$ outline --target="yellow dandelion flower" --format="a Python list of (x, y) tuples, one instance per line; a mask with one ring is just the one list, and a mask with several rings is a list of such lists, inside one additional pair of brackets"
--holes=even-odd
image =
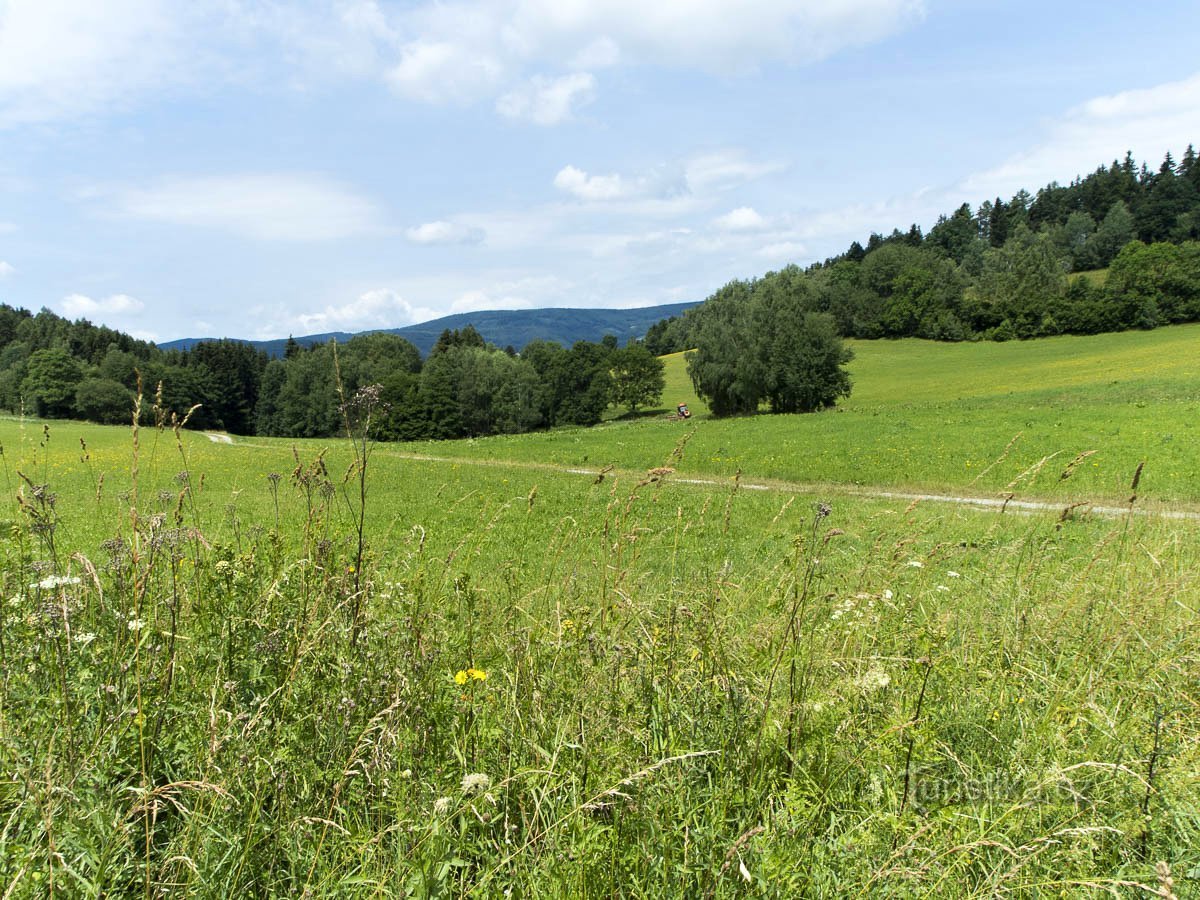
[(466, 673), (472, 680), (485, 681), (489, 674), (483, 670), (473, 668), (469, 668)]
[(455, 682), (460, 685), (464, 685), (468, 680), (469, 676), (467, 670), (459, 670), (454, 677)]

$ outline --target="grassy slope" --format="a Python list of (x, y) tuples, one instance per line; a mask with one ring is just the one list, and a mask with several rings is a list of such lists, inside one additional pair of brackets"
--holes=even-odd
[[(1200, 502), (1200, 485), (1193, 476), (1200, 462), (1200, 326), (1191, 325), (1141, 332), (1004, 343), (943, 344), (917, 340), (855, 342), (854, 392), (837, 410), (805, 416), (759, 416), (729, 420), (710, 420), (687, 380), (681, 353), (667, 358), (667, 405), (686, 400), (697, 414), (688, 424), (667, 422), (661, 415), (585, 429), (447, 443), (425, 442), (401, 446), (396, 449), (439, 456), (643, 469), (662, 464), (683, 434), (694, 431), (679, 469), (687, 474), (754, 478), (961, 492), (988, 495), (1009, 491), (1064, 500), (1125, 498), (1136, 465), (1147, 462), (1140, 490), (1145, 497), (1164, 503)], [(1066, 479), (1060, 477), (1077, 454), (1092, 452)]]
[[(372, 460), (362, 592), (354, 590), (354, 492), (340, 488), (351, 457), (341, 442), (244, 441), (227, 447), (193, 433), (141, 431), (136, 497), (128, 429), (2, 420), (0, 786), (0, 891), (15, 896), (69, 895), (316, 896), (676, 896), (1075, 896), (1155, 882), (1154, 861), (1172, 864), (1178, 896), (1193, 895), (1200, 872), (1199, 544), (1194, 521), (1004, 514), (808, 492), (762, 492), (578, 475), (505, 465), (504, 459), (661, 464), (687, 428), (659, 421), (431, 447), (439, 455), (495, 456), (495, 467), (405, 459), (380, 446)], [(840, 473), (970, 484), (940, 453), (988, 460), (1002, 451), (1015, 417), (1031, 421), (1009, 458), (1033, 442), (1085, 446), (1093, 428), (1117, 432), (1064, 486), (1100, 485), (1146, 429), (1180, 449), (1179, 464), (1195, 472), (1195, 327), (1152, 333), (1034, 344), (947, 346), (905, 342), (859, 345), (858, 392), (842, 413), (715, 422), (700, 417), (679, 466), (684, 472), (786, 469), (830, 481)], [(294, 482), (322, 449), (332, 489)], [(55, 495), (51, 529), (22, 473)], [(885, 465), (854, 441), (916, 450)], [(490, 776), (486, 795), (462, 789), (471, 772)], [(817, 496), (833, 501), (828, 518), (813, 512)], [(52, 572), (81, 579), (42, 588)]]

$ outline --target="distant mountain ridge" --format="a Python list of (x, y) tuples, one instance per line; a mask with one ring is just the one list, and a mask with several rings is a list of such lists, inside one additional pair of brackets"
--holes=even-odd
[[(470, 324), (489, 342), (500, 348), (511, 346), (519, 350), (534, 340), (541, 339), (558, 342), (567, 348), (581, 340), (597, 342), (611, 333), (623, 345), (631, 337), (640, 339), (652, 325), (664, 319), (679, 315), (700, 301), (630, 309), (595, 309), (553, 308), (526, 310), (493, 310), (454, 314), (427, 322), (391, 329), (377, 329), (361, 332), (333, 332), (293, 337), (303, 347), (326, 342), (333, 338), (343, 343), (358, 334), (384, 332), (398, 335), (412, 342), (424, 356), (428, 355), (439, 335), (446, 329), (461, 329)], [(282, 357), (288, 339), (254, 340), (230, 338), (265, 351), (273, 357)], [(160, 349), (188, 350), (202, 341), (220, 340), (216, 338), (185, 338), (159, 344)]]

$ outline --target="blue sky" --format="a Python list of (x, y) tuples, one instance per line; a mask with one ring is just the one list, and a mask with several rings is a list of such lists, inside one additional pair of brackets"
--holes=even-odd
[(1200, 139), (1200, 3), (1167, 1), (1145, 9), (1129, 4), (979, 0), (740, 0), (524, 0), (447, 2), (198, 0), (0, 0), (0, 302), (98, 321), (156, 341), (188, 336), (270, 337), (400, 326), (454, 312), (491, 308), (640, 306), (703, 298), (728, 280), (825, 258), (875, 230), (932, 224), (938, 212), (1083, 173), (1130, 150), (1152, 164)]

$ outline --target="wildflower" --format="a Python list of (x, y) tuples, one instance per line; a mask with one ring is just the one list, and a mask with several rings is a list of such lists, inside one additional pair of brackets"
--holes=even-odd
[(924, 567), (924, 563), (918, 560), (910, 560), (907, 564), (908, 567), (917, 568), (919, 569)]
[(485, 681), (489, 674), (484, 670), (477, 669), (472, 666), (466, 669), (457, 671), (454, 677), (455, 684), (464, 685), (469, 681)]
[(86, 632), (78, 632), (73, 637), (74, 641), (79, 644), (85, 646), (93, 641), (96, 637), (96, 633)]
[(79, 577), (69, 576), (60, 576), (52, 575), (30, 586), (32, 588), (39, 588), (43, 590), (52, 590), (61, 586), (80, 584), (81, 579)]
[(889, 589), (884, 589), (881, 595), (884, 600), (891, 600), (894, 596), (893, 592)]
[(141, 630), (145, 623), (139, 619), (130, 619), (127, 623), (127, 628), (131, 631), (136, 632)]
[(879, 668), (872, 668), (862, 675), (857, 682), (859, 688), (865, 694), (872, 693), (887, 688), (890, 684), (891, 679), (889, 674), (885, 671)]
[(436, 816), (445, 816), (450, 810), (452, 803), (451, 797), (440, 797), (433, 803), (433, 811)]
[(491, 777), (484, 773), (468, 773), (463, 776), (461, 788), (464, 794), (473, 794), (486, 792), (491, 786)]
[(946, 573), (947, 577), (952, 578), (957, 578), (961, 577), (960, 573), (951, 570)]

